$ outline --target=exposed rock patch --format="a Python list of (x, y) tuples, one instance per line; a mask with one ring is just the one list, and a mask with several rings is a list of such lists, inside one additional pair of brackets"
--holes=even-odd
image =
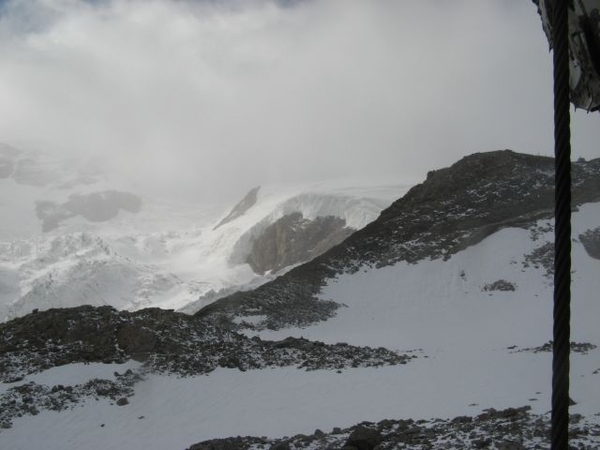
[(596, 259), (600, 259), (600, 227), (592, 230), (589, 230), (579, 236), (579, 240), (580, 240), (589, 256)]
[(50, 231), (58, 227), (60, 222), (76, 216), (80, 216), (92, 222), (103, 222), (116, 217), (120, 210), (136, 213), (140, 211), (142, 202), (139, 197), (131, 193), (116, 191), (104, 191), (85, 195), (75, 194), (70, 196), (66, 202), (60, 204), (50, 201), (40, 201), (36, 202), (36, 215), (42, 222), (42, 230), (45, 232)]
[(501, 292), (515, 291), (517, 286), (513, 283), (506, 280), (501, 279), (493, 282), (494, 283), (485, 284), (483, 287), (483, 291), (489, 292), (494, 291), (503, 291)]
[[(517, 353), (526, 352), (535, 353), (548, 352), (552, 352), (553, 348), (553, 341), (549, 341), (541, 346), (530, 348), (526, 348), (520, 349), (516, 346), (510, 347), (511, 353)], [(597, 348), (597, 346), (593, 344), (589, 343), (584, 343), (570, 342), (570, 349), (572, 353), (579, 353), (584, 355), (588, 354), (588, 352)]]
[(318, 217), (313, 220), (304, 219), (302, 213), (297, 212), (284, 216), (269, 226), (253, 241), (251, 250), (246, 261), (255, 272), (262, 274), (268, 271), (276, 272), (284, 267), (307, 261), (323, 253), (344, 240), (355, 230), (345, 227), (346, 223), (344, 219), (332, 216)]
[(554, 242), (547, 242), (534, 249), (531, 253), (524, 255), (523, 267), (527, 268), (531, 266), (537, 269), (541, 268), (545, 269), (545, 276), (551, 279), (554, 274)]
[(129, 370), (122, 374), (115, 373), (115, 380), (99, 379), (93, 379), (85, 383), (72, 386), (57, 385), (51, 386), (41, 385), (31, 382), (9, 388), (4, 394), (0, 395), (0, 428), (10, 428), (14, 419), (26, 415), (37, 415), (41, 410), (61, 411), (73, 408), (87, 398), (112, 400), (124, 405), (128, 403), (127, 397), (134, 395), (134, 385), (143, 378), (133, 371)]
[(250, 190), (242, 200), (237, 204), (234, 207), (229, 214), (218, 223), (213, 229), (214, 230), (218, 229), (219, 227), (232, 221), (236, 219), (246, 213), (250, 208), (256, 204), (257, 198), (258, 193), (260, 189), (260, 186), (254, 188)]

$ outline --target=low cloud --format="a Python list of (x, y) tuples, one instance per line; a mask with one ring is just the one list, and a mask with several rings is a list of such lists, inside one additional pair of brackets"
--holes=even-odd
[[(534, 5), (526, 2), (469, 1), (461, 0), (451, 2), (375, 0), (280, 2), (265, 1), (139, 1), (13, 0), (3, 3), (0, 15), (0, 141), (72, 154), (103, 155), (121, 174), (159, 189), (173, 189), (199, 200), (235, 196), (253, 186), (270, 182), (315, 180), (345, 177), (415, 179), (423, 178), (427, 170), (444, 166), (469, 153), (505, 148), (536, 154), (552, 154), (552, 117), (551, 58)], [(574, 155), (589, 157), (597, 156), (597, 119), (578, 114), (575, 118)]]

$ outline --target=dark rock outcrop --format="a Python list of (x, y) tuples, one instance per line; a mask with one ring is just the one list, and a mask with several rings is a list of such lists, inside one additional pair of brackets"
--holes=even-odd
[(510, 291), (515, 291), (517, 287), (515, 284), (506, 280), (500, 279), (488, 284), (483, 286), (483, 291), (489, 292), (492, 291), (501, 291), (505, 292)]
[(234, 207), (229, 214), (220, 221), (213, 229), (214, 230), (218, 229), (219, 227), (232, 221), (241, 216), (253, 206), (256, 204), (257, 198), (258, 193), (260, 189), (260, 186), (254, 188), (250, 190), (242, 200), (237, 204)]
[(344, 448), (353, 448), (359, 450), (372, 450), (383, 441), (383, 438), (378, 430), (361, 426), (357, 426), (352, 432), (345, 444)]
[(310, 260), (343, 241), (355, 230), (347, 227), (344, 219), (332, 216), (317, 217), (313, 220), (305, 219), (299, 211), (291, 214), (284, 216), (269, 226), (253, 241), (251, 250), (246, 261), (256, 273), (264, 274), (269, 271), (276, 272), (285, 267)]
[(247, 449), (256, 445), (266, 444), (266, 439), (255, 437), (230, 437), (232, 438), (216, 439), (207, 441), (192, 445), (188, 450), (238, 450)]
[(580, 240), (589, 256), (596, 259), (600, 259), (600, 227), (590, 230), (589, 230), (579, 236), (579, 240)]

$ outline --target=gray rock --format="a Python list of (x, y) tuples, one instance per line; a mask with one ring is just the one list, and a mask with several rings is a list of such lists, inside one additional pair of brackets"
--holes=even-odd
[(236, 219), (241, 216), (253, 206), (256, 204), (258, 191), (259, 193), (260, 186), (254, 188), (250, 190), (242, 200), (237, 204), (234, 207), (229, 214), (218, 223), (213, 229), (213, 231), (224, 225)]
[(600, 227), (592, 230), (589, 230), (584, 233), (579, 235), (579, 239), (583, 245), (586, 251), (589, 256), (596, 259), (600, 259)]
[(352, 447), (358, 450), (372, 450), (383, 441), (383, 437), (377, 430), (359, 426), (351, 433), (348, 439), (345, 444), (345, 447)]
[(501, 279), (485, 285), (484, 284), (483, 291), (501, 291), (505, 292), (510, 291), (515, 291), (517, 286), (513, 283), (506, 280)]
[(276, 272), (285, 267), (313, 259), (341, 242), (356, 230), (347, 227), (344, 219), (332, 216), (317, 217), (313, 220), (305, 219), (301, 213), (297, 212), (284, 216), (269, 226), (253, 241), (251, 250), (246, 260), (255, 272), (263, 274), (268, 271)]

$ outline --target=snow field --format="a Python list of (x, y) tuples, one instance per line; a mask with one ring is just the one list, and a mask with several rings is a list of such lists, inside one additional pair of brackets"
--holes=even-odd
[(323, 214), (345, 217), (349, 226), (360, 227), (375, 219), (381, 210), (406, 191), (406, 185), (345, 187), (344, 182), (308, 185), (270, 186), (260, 189), (257, 203), (242, 216), (218, 228), (213, 229), (224, 209), (206, 205), (177, 204), (144, 198), (142, 210), (137, 214), (122, 212), (113, 220), (93, 224), (80, 218), (72, 218), (50, 233), (40, 234), (40, 225), (34, 213), (34, 201), (41, 198), (62, 201), (56, 196), (69, 194), (46, 188), (16, 185), (13, 180), (3, 180), (13, 184), (15, 199), (22, 188), (27, 194), (18, 205), (12, 205), (10, 196), (0, 198), (0, 207), (11, 218), (13, 208), (28, 208), (29, 217), (19, 216), (23, 224), (18, 240), (9, 222), (0, 227), (0, 321), (29, 313), (33, 310), (89, 304), (97, 306), (108, 304), (118, 309), (134, 310), (149, 307), (159, 307), (178, 310), (192, 304), (186, 311), (192, 312), (209, 303), (233, 289), (247, 289), (256, 287), (272, 278), (271, 273), (260, 277), (245, 263), (250, 239), (282, 215), (298, 211), (310, 219)]
[[(550, 409), (551, 381), (551, 353), (528, 351), (551, 340), (552, 281), (545, 276), (545, 268), (524, 267), (525, 256), (551, 239), (551, 232), (544, 232), (533, 242), (527, 229), (504, 229), (444, 261), (425, 261), (412, 265), (404, 263), (380, 269), (365, 268), (355, 274), (339, 276), (324, 288), (321, 297), (346, 304), (333, 319), (310, 327), (259, 333), (266, 339), (281, 339), (290, 335), (331, 342), (346, 342), (357, 345), (384, 346), (418, 356), (406, 365), (379, 368), (307, 372), (293, 368), (246, 371), (219, 369), (207, 376), (183, 379), (153, 376), (137, 384), (129, 405), (118, 407), (103, 401), (88, 401), (85, 407), (59, 413), (45, 411), (36, 416), (18, 419), (13, 428), (0, 432), (0, 446), (17, 450), (42, 445), (47, 449), (112, 448), (149, 449), (182, 448), (206, 439), (239, 435), (282, 436), (348, 426), (365, 420), (374, 421), (386, 418), (423, 418), (474, 415), (489, 407), (502, 408), (530, 405), (534, 413), (547, 413)], [(573, 294), (572, 341), (600, 344), (600, 330), (597, 325), (600, 309), (597, 293), (600, 289), (600, 261), (590, 258), (580, 243), (573, 243)], [(595, 420), (600, 416), (600, 373), (600, 351), (597, 347), (586, 354), (572, 353), (571, 376), (571, 397), (578, 403), (569, 410)], [(573, 236), (600, 225), (600, 203), (583, 205), (573, 217)], [(485, 285), (501, 279), (514, 284), (516, 291), (485, 291)], [(39, 382), (52, 375), (49, 371), (39, 375)], [(76, 366), (77, 371), (88, 370), (86, 366)]]

